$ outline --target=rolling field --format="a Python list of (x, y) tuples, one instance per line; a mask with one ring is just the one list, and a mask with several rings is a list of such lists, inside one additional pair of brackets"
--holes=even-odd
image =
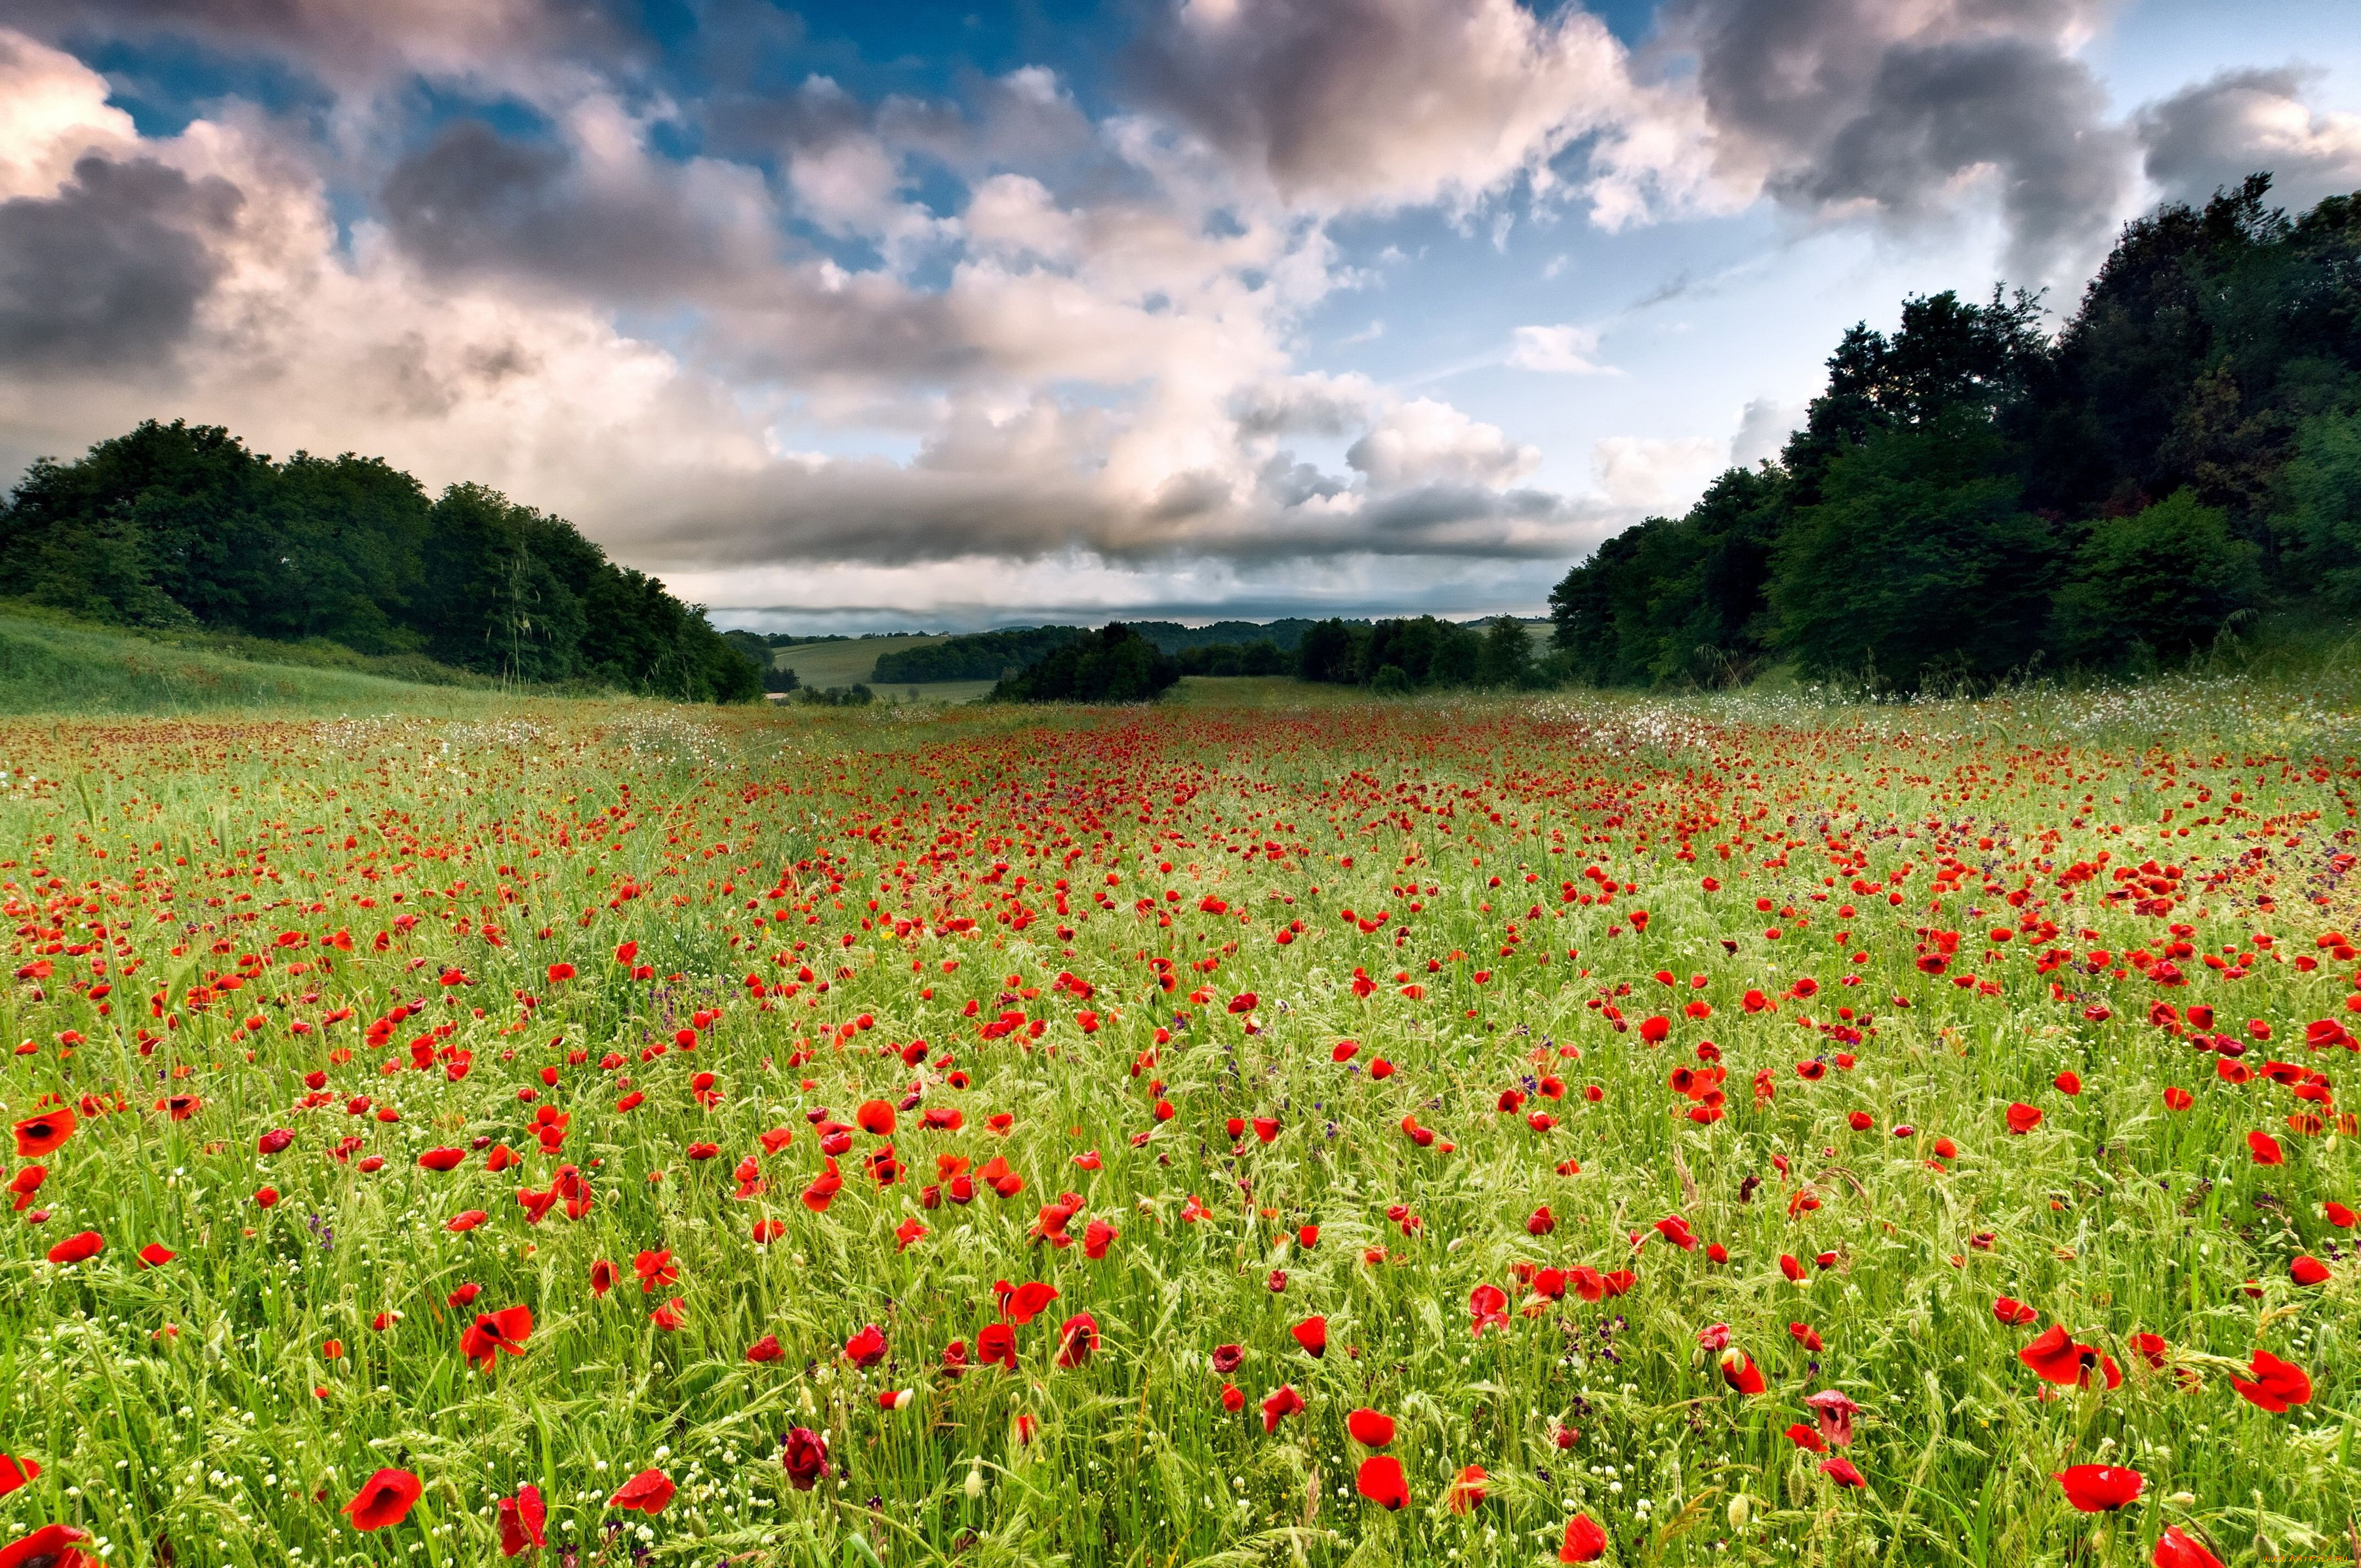
[(1361, 702), (1276, 682), (1194, 682), (1152, 710), (692, 709), (585, 702), (391, 717), (0, 720), (0, 888), (12, 937), (1, 1003), (12, 1221), (0, 1249), (0, 1563), (424, 1564), (1326, 1563), (2253, 1564), (2353, 1556), (2361, 1165), (2342, 1091), (2361, 1040), (2356, 832), (2361, 705), (2344, 681), (2170, 681), (2128, 691), (1898, 707), (1762, 696)]
[(823, 688), (840, 687), (871, 683), (876, 660), (883, 655), (950, 640), (947, 634), (936, 636), (912, 635), (854, 639), (842, 641), (806, 643), (774, 649), (774, 666), (795, 669), (804, 685)]

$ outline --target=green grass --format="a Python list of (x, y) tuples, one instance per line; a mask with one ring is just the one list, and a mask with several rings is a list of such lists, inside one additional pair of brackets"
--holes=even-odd
[(919, 636), (914, 634), (795, 645), (774, 650), (774, 666), (794, 669), (804, 685), (825, 688), (872, 683), (876, 660), (884, 654), (947, 641), (949, 634)]
[[(13, 937), (0, 1002), (7, 1120), (53, 1096), (87, 1110), (26, 1209), (0, 1240), (0, 1449), (43, 1469), (0, 1502), (0, 1543), (53, 1519), (104, 1536), (112, 1563), (476, 1565), (499, 1559), (494, 1502), (530, 1482), (549, 1502), (550, 1563), (682, 1564), (1545, 1563), (1577, 1511), (1607, 1527), (1609, 1563), (2131, 1567), (2177, 1526), (2238, 1567), (2345, 1551), (2355, 1509), (2361, 1259), (2323, 1203), (2361, 1204), (2356, 1137), (2338, 1121), (2351, 1055), (2303, 1044), (2314, 1020), (2355, 1022), (2354, 866), (2361, 707), (2349, 683), (2191, 676), (2130, 688), (1861, 707), (1802, 693), (1376, 700), (1283, 681), (1195, 680), (1151, 708), (714, 709), (548, 703), (384, 717), (0, 722), (0, 893)], [(1398, 1514), (1356, 1497), (1350, 1409), (1392, 1415), (1411, 1501)], [(1019, 1368), (941, 1369), (997, 1318), (996, 1280), (1053, 1284), (1059, 1299), (1016, 1334)], [(2265, 1076), (2233, 1084), (2190, 1041), (2192, 1003), (2221, 1034), (2331, 1081), (2323, 1105)], [(1851, 1489), (1784, 1435), (1828, 1387), (1860, 1405)], [(2053, 1322), (2121, 1366), (2121, 1387), (2053, 1387), (2017, 1358)], [(415, 1473), (425, 1495), (399, 1526), (360, 1535), (336, 1511), (379, 1466)], [(2136, 1466), (2143, 1497), (2114, 1517), (2075, 1513), (2050, 1475), (2080, 1463)], [(2309, 1372), (2310, 1402), (2268, 1414), (2229, 1386), (2259, 1347)], [(890, 1137), (850, 1130), (824, 1210), (802, 1201), (824, 1168), (819, 1124), (915, 1094)], [(472, 1370), (458, 1345), (476, 1311), (530, 1305), (524, 1353)], [(1632, 1269), (1627, 1295), (1537, 1295), (1521, 1268)], [(832, 1475), (799, 1491), (778, 1462), (789, 1428), (828, 1434)], [(595, 1201), (530, 1223), (517, 1199), (571, 1166)], [(608, 1506), (624, 1478), (656, 1467), (680, 1489), (653, 1518)], [(998, 1157), (1024, 1181), (1016, 1196), (926, 1194)], [(1699, 1338), (1720, 1329), (1768, 1385), (1735, 1392)], [(1087, 1313), (1103, 1341), (1084, 1365), (1058, 1365), (1062, 1324)], [(1062, 1250), (1034, 1234), (1065, 1190), (1083, 1200)], [(1456, 1515), (1446, 1489), (1467, 1464), (1489, 1472), (1485, 1503)], [(1267, 1435), (1255, 1405), (1285, 1384), (1308, 1406)], [(668, 1249), (679, 1277), (643, 1293), (633, 1257)], [(44, 1254), (84, 1229), (106, 1250), (70, 1265)], [(1504, 1290), (1507, 1321), (1473, 1330), (1478, 1288)], [(843, 1347), (869, 1323), (890, 1348), (865, 1369)], [(1235, 1415), (1209, 1357), (1240, 1345)], [(569, 1119), (549, 1152), (530, 1130), (544, 1107)], [(1686, 1078), (1719, 1065), (1722, 1116)], [(2000, 1294), (2031, 1304), (2037, 1325), (1996, 1322)], [(2287, 1163), (2257, 1165), (2246, 1136), (2268, 1130)], [(2292, 1282), (2299, 1253), (2330, 1264), (2327, 1285)], [(1079, 1244), (1094, 1220), (1120, 1233), (1096, 1261)], [(1700, 1244), (1681, 1251), (1654, 1228), (1677, 1213)], [(1323, 1314), (1324, 1358), (1289, 1331)]]

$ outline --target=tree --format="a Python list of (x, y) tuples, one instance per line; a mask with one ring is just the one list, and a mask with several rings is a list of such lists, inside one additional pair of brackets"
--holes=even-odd
[(1514, 617), (1503, 615), (1491, 620), (1484, 632), (1477, 663), (1477, 684), (1490, 689), (1520, 690), (1537, 683), (1532, 643), (1524, 624)]
[(1000, 680), (990, 696), (993, 701), (1126, 703), (1149, 700), (1180, 680), (1179, 662), (1120, 622), (1115, 622), (1052, 651), (1016, 675)]
[(1908, 692), (1942, 674), (1984, 681), (2029, 663), (2040, 649), (2056, 543), (2048, 524), (2017, 508), (2019, 482), (2005, 471), (2006, 451), (1991, 421), (1979, 411), (1961, 407), (1920, 426), (1892, 429), (1842, 455), (1828, 470), (1822, 503), (1800, 511), (1777, 545), (1770, 593), (1781, 645), (1809, 676), (1854, 678)]
[(2067, 653), (2109, 665), (2136, 662), (2142, 648), (2165, 660), (2180, 659), (2211, 642), (2231, 615), (2255, 602), (2260, 589), (2257, 547), (2232, 535), (2223, 510), (2202, 504), (2193, 491), (2185, 488), (2132, 515), (2104, 519), (2094, 526), (2078, 553), (2073, 575), (2059, 592), (2059, 644)]

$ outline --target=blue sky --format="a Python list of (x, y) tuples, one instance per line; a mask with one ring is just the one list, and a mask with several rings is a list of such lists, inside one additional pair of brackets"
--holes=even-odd
[(760, 0), (27, 0), (0, 31), (0, 469), (79, 449), (146, 416), (223, 422), (260, 448), (379, 453), (433, 485), (476, 478), (564, 516), (730, 623), (800, 630), (976, 625), (1098, 616), (1533, 611), (1572, 561), (1648, 512), (1679, 510), (1720, 467), (1775, 455), (1846, 324), (1891, 323), (1905, 294), (2028, 284), (2066, 313), (2117, 227), (2140, 211), (2269, 168), (2290, 205), (2361, 186), (2361, 45), (2347, 5), (2301, 0), (2252, 9), (2180, 0), (1702, 0), (1539, 7), (1511, 0), (1131, 0), (1126, 4), (777, 5)]

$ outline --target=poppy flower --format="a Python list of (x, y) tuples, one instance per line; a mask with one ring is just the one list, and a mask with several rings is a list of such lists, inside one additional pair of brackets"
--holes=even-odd
[(1866, 1488), (1866, 1479), (1852, 1463), (1839, 1454), (1824, 1460), (1818, 1467), (1821, 1473), (1841, 1486), (1851, 1488)]
[(598, 1259), (592, 1264), (589, 1272), (589, 1284), (595, 1297), (603, 1297), (615, 1284), (620, 1272), (615, 1265), (609, 1260)]
[(2275, 1166), (2284, 1164), (2284, 1153), (2279, 1142), (2269, 1135), (2259, 1131), (2251, 1131), (2246, 1135), (2246, 1143), (2255, 1164)]
[(368, 1533), (396, 1524), (405, 1519), (423, 1492), (423, 1485), (415, 1475), (402, 1469), (382, 1468), (374, 1473), (343, 1509), (357, 1531)]
[(1545, 1204), (1537, 1208), (1528, 1218), (1525, 1227), (1530, 1234), (1536, 1236), (1547, 1235), (1555, 1230), (1556, 1222), (1549, 1207)]
[(19, 1461), (5, 1453), (0, 1453), (0, 1497), (24, 1486), (41, 1474), (41, 1468), (38, 1463), (28, 1460)]
[(1364, 1460), (1358, 1468), (1355, 1485), (1359, 1494), (1390, 1511), (1400, 1509), (1407, 1503), (1409, 1495), (1404, 1473), (1400, 1461), (1389, 1455), (1376, 1455)]
[(1995, 1299), (1993, 1310), (1995, 1319), (2004, 1326), (2027, 1326), (2037, 1321), (2038, 1312), (2031, 1306), (2006, 1296)]
[(2017, 1353), (2020, 1362), (2047, 1382), (2065, 1387), (2081, 1386), (2085, 1382), (2090, 1367), (2095, 1364), (2099, 1353), (2093, 1347), (2075, 1343), (2061, 1324), (2054, 1324)]
[(1324, 1357), (1327, 1342), (1327, 1327), (1324, 1316), (1313, 1316), (1296, 1324), (1289, 1331), (1302, 1349), (1316, 1358)]
[(1805, 1402), (1813, 1411), (1819, 1426), (1820, 1434), (1829, 1442), (1840, 1448), (1850, 1446), (1854, 1439), (1852, 1421), (1860, 1408), (1849, 1397), (1836, 1389), (1824, 1389), (1807, 1397)]
[(800, 1426), (790, 1429), (784, 1441), (781, 1462), (789, 1482), (799, 1491), (808, 1491), (831, 1474), (826, 1434)]
[(2164, 1101), (2169, 1110), (2175, 1112), (2187, 1111), (2193, 1103), (2193, 1097), (2187, 1090), (2175, 1086), (2168, 1086), (2163, 1092)]
[(677, 1332), (686, 1322), (685, 1301), (678, 1297), (651, 1311), (650, 1319), (658, 1328), (666, 1332)]
[(1675, 1245), (1685, 1251), (1694, 1250), (1697, 1245), (1697, 1237), (1686, 1219), (1677, 1214), (1668, 1216), (1654, 1223), (1656, 1232)]
[(1822, 1338), (1812, 1326), (1802, 1322), (1792, 1322), (1787, 1326), (1791, 1336), (1806, 1351), (1817, 1354), (1824, 1348)]
[(1765, 1391), (1766, 1382), (1759, 1369), (1744, 1351), (1732, 1347), (1722, 1352), (1718, 1364), (1724, 1381), (1734, 1390), (1750, 1397), (1759, 1395)]
[(530, 1307), (520, 1304), (496, 1312), (478, 1315), (471, 1325), (462, 1332), (460, 1346), (464, 1356), (479, 1369), (489, 1373), (500, 1351), (514, 1356), (523, 1354), (524, 1343), (534, 1325)]
[(1283, 1417), (1302, 1411), (1306, 1407), (1301, 1396), (1290, 1386), (1284, 1385), (1262, 1399), (1261, 1406), (1267, 1434), (1275, 1433)]
[(96, 1231), (85, 1231), (68, 1237), (49, 1249), (46, 1255), (50, 1263), (60, 1265), (76, 1264), (95, 1255), (104, 1248), (104, 1239)]
[(744, 1358), (747, 1362), (759, 1365), (775, 1362), (783, 1358), (785, 1353), (774, 1333), (766, 1333), (745, 1351)]
[(2220, 1560), (2176, 1524), (2167, 1527), (2156, 1543), (2152, 1557), (2153, 1568), (2224, 1568)]
[(1087, 1224), (1083, 1239), (1083, 1251), (1086, 1257), (1094, 1261), (1104, 1259), (1114, 1242), (1120, 1238), (1116, 1229), (1102, 1221), (1094, 1219)]
[(653, 1517), (662, 1511), (675, 1494), (675, 1486), (661, 1470), (648, 1469), (639, 1473), (624, 1482), (609, 1499), (609, 1507), (630, 1511), (638, 1511)]
[(641, 1283), (643, 1294), (649, 1294), (676, 1282), (679, 1277), (679, 1267), (671, 1262), (672, 1255), (669, 1250), (657, 1251), (641, 1251), (633, 1259), (633, 1269)]
[(2007, 1130), (2013, 1135), (2024, 1135), (2038, 1125), (2043, 1118), (2043, 1113), (2038, 1108), (2020, 1102), (2011, 1102), (2006, 1113)]
[(73, 1543), (89, 1539), (85, 1531), (56, 1522), (39, 1529), (0, 1550), (0, 1568), (100, 1568), (101, 1558), (79, 1551)]
[(1602, 1528), (1585, 1512), (1577, 1514), (1567, 1522), (1558, 1557), (1562, 1563), (1577, 1564), (1596, 1562), (1605, 1554), (1609, 1540)]
[(886, 1339), (876, 1324), (865, 1325), (846, 1342), (844, 1354), (856, 1367), (864, 1369), (874, 1365), (885, 1358), (888, 1349)]
[(1366, 1447), (1379, 1449), (1389, 1446), (1395, 1438), (1396, 1425), (1392, 1418), (1372, 1409), (1360, 1408), (1348, 1412), (1347, 1430), (1353, 1441)]
[(1798, 1423), (1791, 1423), (1785, 1430), (1785, 1435), (1797, 1446), (1812, 1453), (1826, 1453), (1827, 1445), (1825, 1438), (1816, 1428)]
[(1488, 1474), (1481, 1465), (1471, 1464), (1459, 1471), (1447, 1494), (1447, 1501), (1452, 1512), (1464, 1517), (1486, 1500)]
[(421, 1168), (438, 1173), (448, 1172), (466, 1161), (467, 1151), (455, 1147), (435, 1147), (423, 1152), (417, 1158), (417, 1163)]
[(2321, 1285), (2332, 1277), (2328, 1266), (2308, 1254), (2295, 1257), (2290, 1266), (2290, 1276), (2296, 1285), (2308, 1287)]
[(980, 1365), (1004, 1365), (1010, 1372), (1017, 1369), (1015, 1330), (1006, 1323), (991, 1323), (978, 1332), (977, 1346)]
[(514, 1497), (498, 1500), (497, 1508), (503, 1556), (512, 1557), (546, 1544), (544, 1528), (547, 1512), (538, 1488), (530, 1484), (522, 1485)]
[(2324, 1215), (2331, 1223), (2342, 1229), (2353, 1229), (2357, 1223), (2361, 1223), (2361, 1214), (2349, 1207), (2334, 1201), (2325, 1201), (2323, 1206)]
[(1093, 1317), (1084, 1312), (1070, 1318), (1061, 1324), (1056, 1364), (1060, 1368), (1071, 1369), (1086, 1363), (1100, 1343), (1099, 1329)]
[(2081, 1081), (2077, 1074), (2070, 1069), (2060, 1071), (2054, 1080), (2054, 1085), (2060, 1092), (2070, 1096), (2078, 1096), (2081, 1091)]
[(77, 1125), (77, 1115), (72, 1110), (60, 1106), (15, 1124), (17, 1156), (21, 1158), (40, 1159), (52, 1153), (71, 1135)]
[(2138, 1471), (2124, 1467), (2081, 1464), (2053, 1474), (2070, 1506), (2084, 1513), (2109, 1512), (2127, 1506), (2137, 1499), (2146, 1481)]
[(895, 1129), (896, 1120), (894, 1105), (881, 1099), (872, 1099), (862, 1103), (855, 1112), (855, 1121), (862, 1131), (880, 1136), (891, 1135)]
[(1479, 1335), (1488, 1327), (1507, 1328), (1508, 1324), (1507, 1313), (1508, 1297), (1499, 1288), (1485, 1282), (1471, 1289), (1468, 1305), (1471, 1318), (1471, 1332)]
[(2309, 1403), (2312, 1391), (2312, 1380), (2303, 1369), (2258, 1348), (2251, 1360), (2251, 1379), (2229, 1378), (2238, 1394), (2266, 1411), (2281, 1414), (2292, 1406)]
[(151, 1243), (140, 1249), (137, 1255), (142, 1267), (158, 1267), (172, 1260), (177, 1255), (159, 1243)]
[(1002, 1309), (1010, 1321), (1019, 1326), (1027, 1325), (1060, 1296), (1059, 1290), (1044, 1282), (1027, 1281), (1003, 1295)]

